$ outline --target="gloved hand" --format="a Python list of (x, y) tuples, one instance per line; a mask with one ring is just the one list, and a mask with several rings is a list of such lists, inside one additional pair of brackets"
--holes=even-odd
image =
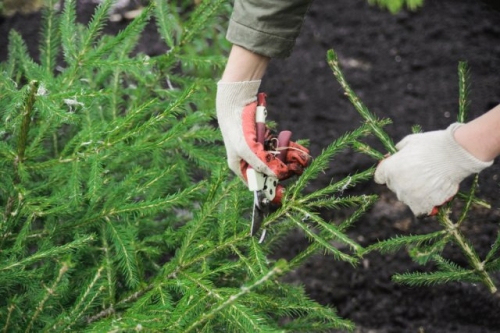
[(273, 153), (265, 150), (262, 144), (256, 141), (256, 124), (255, 119), (257, 103), (256, 98), (261, 80), (255, 81), (233, 82), (218, 82), (216, 105), (218, 122), (222, 133), (227, 154), (228, 165), (233, 172), (246, 181), (246, 170), (250, 164), (256, 170), (269, 176), (274, 176), (281, 180), (296, 174), (300, 175), (308, 164), (310, 160), (309, 151), (301, 145), (291, 142), (287, 151), (285, 163), (281, 162)]
[(408, 205), (416, 216), (425, 215), (432, 215), (434, 207), (439, 206), (450, 200), (457, 192), (461, 181), (471, 174), (478, 173), (491, 165), (493, 161), (485, 162), (478, 159), (473, 156), (455, 141), (453, 133), (458, 128), (464, 124), (454, 123), (444, 130), (408, 135), (396, 145), (398, 152), (382, 161), (378, 166), (374, 176), (375, 182), (386, 185), (397, 195), (398, 199)]

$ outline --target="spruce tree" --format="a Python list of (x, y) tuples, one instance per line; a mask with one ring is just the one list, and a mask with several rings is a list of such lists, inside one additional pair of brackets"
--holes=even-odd
[[(344, 189), (369, 178), (373, 170), (357, 173), (313, 193), (304, 190), (308, 183), (329, 164), (327, 160), (370, 131), (366, 125), (337, 139), (315, 160), (302, 177), (289, 185), (283, 207), (263, 221), (269, 234), (263, 243), (250, 235), (250, 217), (253, 197), (241, 181), (231, 176), (225, 164), (220, 134), (213, 126), (215, 86), (212, 73), (221, 69), (227, 45), (222, 42), (224, 26), (230, 7), (225, 1), (207, 1), (179, 12), (176, 4), (160, 0), (154, 1), (117, 35), (102, 34), (113, 1), (102, 1), (88, 24), (76, 23), (76, 0), (65, 0), (61, 13), (55, 9), (56, 0), (50, 0), (44, 10), (39, 59), (32, 59), (20, 34), (12, 30), (9, 37), (9, 57), (0, 67), (1, 146), (0, 231), (0, 324), (4, 332), (119, 331), (143, 330), (165, 332), (244, 332), (353, 330), (353, 323), (337, 316), (335, 309), (310, 300), (302, 287), (284, 283), (280, 278), (316, 253), (325, 252), (335, 259), (357, 264), (362, 247), (343, 232), (374, 203), (375, 197), (367, 195), (346, 197), (340, 195)], [(133, 52), (145, 25), (153, 20), (169, 51), (155, 58)], [(293, 228), (300, 228), (310, 239), (309, 246), (289, 261), (271, 259), (273, 251)], [(352, 215), (342, 222), (325, 221), (318, 212), (324, 208), (333, 209), (346, 206), (354, 207)]]

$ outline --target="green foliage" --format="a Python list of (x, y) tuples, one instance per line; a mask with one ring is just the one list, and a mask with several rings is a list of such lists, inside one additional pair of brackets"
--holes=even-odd
[[(490, 206), (475, 196), (478, 180), (477, 174), (468, 193), (459, 193), (452, 201), (462, 200), (462, 209), (455, 221), (452, 220), (453, 201), (440, 209), (437, 219), (441, 226), (442, 230), (432, 233), (420, 235), (399, 236), (386, 240), (379, 241), (361, 252), (365, 253), (375, 250), (383, 253), (396, 251), (402, 248), (408, 248), (409, 253), (416, 262), (423, 265), (433, 261), (436, 271), (431, 273), (423, 273), (417, 272), (401, 274), (397, 274), (393, 277), (394, 281), (404, 283), (415, 286), (445, 283), (452, 281), (469, 282), (482, 282), (491, 293), (498, 293), (494, 277), (500, 268), (498, 264), (499, 260), (500, 237), (496, 238), (485, 258), (481, 259), (470, 242), (463, 233), (460, 228), (467, 218), (470, 210), (473, 205), (488, 207)], [(331, 49), (326, 56), (334, 75), (345, 91), (349, 99), (365, 121), (370, 130), (384, 145), (388, 152), (392, 153), (396, 152), (393, 142), (381, 126), (377, 125), (374, 115), (369, 112), (349, 86), (340, 68), (337, 54)], [(467, 80), (468, 71), (466, 63), (461, 62), (458, 67), (459, 81), (459, 103), (458, 122), (464, 122), (466, 117), (468, 85)], [(469, 266), (464, 268), (443, 258), (442, 253), (448, 244), (454, 244), (460, 249)], [(359, 142), (354, 148), (363, 147), (360, 151), (374, 157), (384, 155)], [(476, 220), (471, 223), (481, 223)], [(416, 127), (414, 131), (420, 131)]]
[[(263, 244), (250, 235), (251, 194), (239, 179), (233, 179), (226, 167), (220, 133), (210, 125), (214, 119), (215, 73), (221, 70), (228, 45), (222, 38), (230, 8), (226, 1), (206, 1), (200, 4), (155, 1), (120, 32), (113, 36), (102, 33), (112, 1), (101, 2), (88, 25), (76, 23), (76, 0), (68, 0), (60, 13), (55, 10), (56, 0), (50, 0), (44, 10), (39, 59), (32, 59), (20, 34), (12, 30), (9, 36), (9, 58), (0, 67), (0, 136), (0, 171), (2, 182), (0, 189), (0, 328), (6, 332), (118, 331), (221, 332), (309, 332), (333, 329), (353, 330), (353, 323), (337, 316), (335, 309), (321, 305), (310, 299), (301, 287), (283, 283), (280, 277), (303, 263), (313, 254), (325, 253), (355, 265), (363, 248), (344, 233), (375, 201), (375, 195), (344, 196), (342, 191), (372, 177), (373, 169), (353, 174), (312, 193), (307, 193), (307, 184), (327, 168), (332, 157), (369, 133), (370, 126), (364, 126), (337, 139), (318, 156), (300, 179), (288, 184), (285, 204), (263, 222), (268, 235)], [(167, 50), (162, 56), (153, 57), (133, 53), (144, 27), (154, 18)], [(269, 259), (290, 231), (298, 227), (310, 240), (309, 246), (289, 261)], [(318, 213), (322, 209), (341, 209), (346, 206), (353, 212), (343, 221), (327, 221)], [(375, 121), (373, 126), (384, 126), (384, 122)]]
[[(367, 121), (357, 129), (336, 139), (318, 155), (300, 178), (288, 183), (283, 206), (263, 221), (267, 233), (264, 243), (250, 236), (251, 192), (227, 171), (220, 135), (211, 124), (214, 119), (215, 74), (221, 70), (228, 47), (223, 37), (230, 7), (226, 1), (182, 2), (154, 1), (119, 33), (113, 36), (102, 33), (112, 1), (102, 1), (87, 25), (76, 23), (76, 0), (67, 0), (61, 12), (54, 10), (56, 0), (49, 0), (44, 10), (39, 59), (32, 59), (20, 34), (13, 30), (9, 35), (9, 59), (0, 65), (0, 180), (0, 325), (3, 332), (121, 331), (196, 332), (324, 332), (332, 329), (353, 330), (353, 323), (337, 316), (335, 309), (310, 300), (302, 287), (283, 283), (281, 277), (320, 252), (356, 266), (362, 254), (375, 249), (386, 251), (409, 247), (422, 262), (433, 260), (441, 270), (431, 276), (409, 273), (396, 279), (417, 285), (460, 280), (484, 282), (490, 272), (500, 270), (500, 236), (483, 262), (478, 263), (473, 249), (443, 211), (439, 218), (445, 228), (436, 234), (396, 238), (365, 250), (345, 233), (378, 199), (373, 195), (344, 196), (345, 190), (373, 177), (373, 168), (336, 180), (311, 193), (307, 185), (325, 170), (336, 154), (352, 147), (379, 160), (383, 155), (362, 142), (362, 138), (373, 133), (393, 152), (393, 143), (382, 128), (391, 120), (375, 118), (355, 95), (344, 79), (332, 52), (329, 61), (354, 105)], [(133, 53), (144, 27), (154, 19), (167, 51), (156, 58)], [(288, 261), (271, 259), (292, 229), (299, 229), (309, 240), (308, 246)], [(442, 246), (453, 239), (466, 253), (474, 269), (463, 269), (441, 257)], [(320, 213), (323, 209), (348, 209), (344, 221), (327, 221)], [(484, 204), (471, 192), (464, 195), (466, 208), (457, 223), (461, 225), (471, 204)]]
[(415, 10), (422, 6), (424, 0), (369, 0), (367, 1), (371, 4), (375, 4), (382, 8), (389, 10), (393, 14), (397, 13), (402, 10), (405, 5), (409, 10)]

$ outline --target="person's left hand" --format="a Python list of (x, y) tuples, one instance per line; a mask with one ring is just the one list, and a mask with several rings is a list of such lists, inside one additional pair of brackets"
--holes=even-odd
[(444, 130), (408, 135), (396, 145), (398, 152), (381, 161), (376, 170), (374, 177), (375, 183), (384, 184), (396, 194), (399, 200), (407, 204), (416, 216), (433, 215), (438, 211), (434, 208), (442, 205), (451, 199), (457, 193), (461, 180), (474, 173), (478, 173), (491, 165), (494, 161), (486, 162), (480, 161), (458, 144), (454, 138), (454, 131), (463, 124), (455, 123)]

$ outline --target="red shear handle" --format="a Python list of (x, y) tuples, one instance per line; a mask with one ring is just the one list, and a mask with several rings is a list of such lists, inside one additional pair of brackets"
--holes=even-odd
[(440, 205), (438, 206), (434, 206), (429, 216), (434, 216), (438, 214), (441, 207), (443, 206), (452, 200), (453, 200), (454, 196), (452, 196)]
[[(286, 163), (287, 152), (291, 137), (292, 133), (291, 131), (281, 131), (278, 136), (278, 147), (279, 153), (277, 157), (279, 159), (284, 163)], [(279, 205), (281, 204), (282, 198), (284, 194), (285, 189), (282, 185), (278, 184), (275, 191), (275, 197), (273, 198), (272, 203)]]
[(265, 123), (260, 122), (256, 122), (256, 140), (263, 145), (264, 145), (265, 141), (265, 137), (266, 127)]
[(289, 146), (292, 133), (291, 131), (286, 130), (281, 132), (280, 132), (278, 136), (278, 149), (279, 153), (277, 157), (283, 162), (286, 163), (286, 159), (288, 147)]
[(276, 205), (280, 206), (282, 202), (282, 199), (284, 194), (285, 188), (280, 184), (278, 184), (275, 190), (275, 196), (271, 202)]
[(258, 106), (262, 106), (266, 107), (267, 106), (266, 103), (266, 97), (267, 97), (266, 93), (262, 92), (260, 93), (258, 93), (257, 98), (258, 102)]

